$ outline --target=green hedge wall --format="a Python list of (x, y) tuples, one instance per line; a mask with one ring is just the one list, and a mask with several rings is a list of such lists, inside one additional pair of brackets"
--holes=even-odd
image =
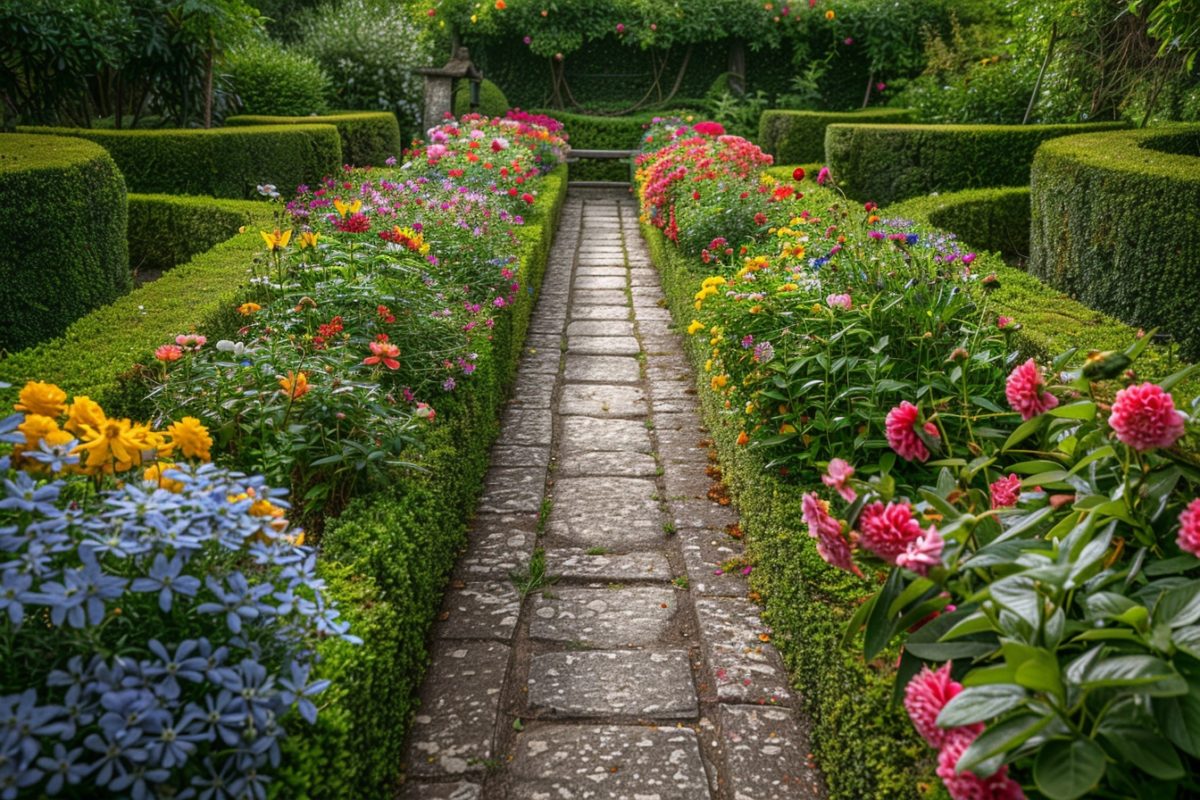
[(1017, 126), (989, 125), (831, 125), (826, 130), (825, 159), (840, 187), (852, 197), (861, 200), (871, 200), (883, 205), (918, 195), (974, 188), (1027, 185), (1035, 151), (1045, 140), (1086, 131), (1111, 130), (1126, 127), (1124, 122), (1080, 125), (1039, 125)]
[[(644, 113), (625, 116), (600, 116), (571, 113), (553, 109), (537, 109), (532, 112), (550, 115), (563, 123), (572, 148), (583, 149), (622, 149), (635, 150), (639, 148), (645, 126), (656, 116), (668, 116), (675, 112)], [(630, 178), (630, 163), (623, 160), (606, 161), (589, 160), (573, 163), (571, 173), (572, 179), (628, 182)]]
[[(483, 79), (480, 85), (480, 100), (477, 112), (485, 116), (494, 117), (503, 117), (511, 107), (503, 91), (497, 84), (489, 80)], [(453, 100), (453, 113), (457, 116), (461, 116), (471, 113), (470, 102), (470, 81), (460, 80), (457, 85)]]
[(762, 149), (775, 157), (777, 164), (797, 164), (825, 161), (825, 130), (830, 124), (855, 123), (901, 124), (914, 122), (916, 116), (914, 111), (907, 109), (879, 108), (848, 112), (835, 112), (772, 110), (764, 111), (760, 118), (757, 143)]
[(102, 130), (63, 128), (18, 128), (22, 132), (78, 137), (98, 143), (107, 150), (123, 174), (130, 190), (135, 192), (198, 195), (239, 199), (254, 198), (258, 184), (272, 183), (287, 194), (303, 183), (311, 183), (337, 171), (343, 164), (339, 132), (332, 125), (308, 125), (237, 127), (209, 129)]
[(1032, 173), (1032, 202), (1031, 273), (1083, 302), (1137, 326), (1162, 328), (1180, 342), (1185, 358), (1200, 358), (1200, 224), (1196, 213), (1200, 203), (1200, 124), (1106, 135), (1082, 135), (1047, 143), (1037, 152)]
[(884, 216), (909, 219), (953, 233), (963, 242), (975, 249), (999, 252), (1008, 262), (1023, 260), (1029, 253), (1030, 225), (1030, 189), (1023, 187), (964, 190), (941, 195), (913, 198), (885, 209)]
[(0, 243), (0, 281), (6, 289), (0, 294), (0, 348), (16, 351), (62, 333), (74, 320), (128, 292), (132, 285), (126, 236), (127, 220), (126, 184), (112, 157), (93, 143), (50, 136), (0, 134)]
[(400, 158), (404, 145), (401, 129), (395, 114), (388, 112), (343, 112), (319, 116), (303, 116), (293, 117), (240, 115), (227, 118), (224, 123), (229, 126), (329, 124), (337, 128), (341, 142), (343, 163), (359, 166), (382, 166), (388, 157)]
[(267, 220), (270, 214), (263, 204), (251, 201), (223, 200), (175, 195), (129, 194), (128, 237), (130, 266), (135, 274), (146, 270), (167, 270), (185, 262), (237, 234), (240, 227)]

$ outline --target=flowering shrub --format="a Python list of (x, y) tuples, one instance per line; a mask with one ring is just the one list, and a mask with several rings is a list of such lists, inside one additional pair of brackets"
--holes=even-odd
[(272, 768), (279, 764), (279, 744), (295, 713), (311, 725), (317, 718), (315, 699), (329, 683), (314, 677), (313, 646), (328, 635), (353, 640), (315, 575), (315, 557), (287, 520), (284, 496), (263, 479), (207, 465), (209, 434), (195, 419), (186, 418), (161, 431), (111, 417), (85, 396), (72, 399), (54, 385), (31, 382), (21, 391), (18, 412), (0, 423), (0, 435), (14, 446), (0, 461), (5, 487), (0, 503), (0, 611), (7, 625), (0, 646), (0, 797), (57, 795), (83, 784), (89, 797), (151, 797), (164, 787), (199, 796), (265, 797)]

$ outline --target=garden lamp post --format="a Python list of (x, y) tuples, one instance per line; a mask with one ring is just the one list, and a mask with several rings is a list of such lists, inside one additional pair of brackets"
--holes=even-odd
[(446, 114), (453, 111), (454, 90), (457, 81), (465, 78), (470, 81), (470, 103), (472, 112), (478, 108), (480, 97), (480, 84), (483, 78), (481, 71), (471, 62), (467, 47), (461, 46), (456, 49), (454, 57), (442, 67), (422, 68), (414, 71), (424, 77), (424, 91), (423, 124), (425, 130), (439, 124)]

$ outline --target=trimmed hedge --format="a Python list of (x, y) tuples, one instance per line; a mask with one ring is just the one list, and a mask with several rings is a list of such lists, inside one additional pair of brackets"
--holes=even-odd
[[(532, 112), (549, 115), (562, 122), (569, 137), (570, 146), (577, 149), (626, 150), (638, 150), (645, 127), (656, 116), (670, 116), (671, 112), (645, 113), (626, 116), (599, 116), (571, 113), (553, 109), (539, 109)], [(601, 180), (625, 182), (630, 181), (630, 163), (623, 160), (602, 161), (598, 160), (588, 160), (572, 164), (572, 180)]]
[(1164, 129), (1150, 129), (1106, 135), (1081, 135), (1046, 143), (1034, 159), (1032, 179), (1033, 228), (1029, 272), (1083, 302), (1142, 328), (1160, 327), (1179, 341), (1186, 359), (1200, 358), (1200, 230), (1196, 210), (1200, 205), (1200, 124)]
[(1035, 151), (1046, 140), (1087, 131), (1114, 130), (1126, 127), (1125, 122), (1083, 124), (1010, 126), (998, 125), (830, 125), (826, 130), (825, 159), (840, 187), (850, 196), (860, 200), (871, 200), (883, 205), (936, 191), (945, 192), (974, 188), (1027, 185)]
[(0, 136), (0, 197), (6, 199), (0, 211), (0, 280), (6, 288), (0, 297), (0, 347), (14, 352), (60, 334), (75, 320), (128, 292), (132, 285), (126, 236), (127, 220), (127, 186), (113, 159), (97, 144), (51, 136), (4, 134)]
[[(490, 80), (485, 79), (480, 82), (480, 99), (479, 106), (475, 111), (485, 116), (494, 117), (504, 117), (511, 106), (503, 91), (499, 86)], [(457, 116), (461, 116), (471, 113), (470, 102), (470, 81), (459, 80), (453, 99), (453, 113)]]
[(343, 163), (359, 166), (382, 166), (388, 157), (400, 157), (404, 146), (401, 129), (394, 113), (363, 111), (334, 113), (320, 116), (284, 116), (240, 115), (227, 118), (225, 124), (231, 126), (328, 124), (337, 128), (341, 142)]
[(129, 263), (134, 273), (144, 270), (168, 270), (185, 262), (237, 234), (240, 227), (262, 221), (265, 225), (270, 213), (258, 202), (167, 195), (130, 194), (128, 223)]
[(903, 218), (951, 232), (972, 248), (999, 252), (1010, 262), (1022, 259), (1028, 255), (1030, 234), (1030, 189), (1023, 187), (976, 189), (911, 199), (889, 207), (884, 212), (886, 216)]
[(909, 109), (887, 108), (874, 108), (849, 112), (798, 111), (788, 110), (767, 110), (760, 116), (757, 143), (762, 149), (775, 157), (777, 163), (788, 164), (823, 162), (825, 158), (825, 136), (827, 127), (832, 124), (847, 123), (865, 123), (898, 124), (915, 122), (916, 112)]
[(340, 140), (337, 129), (330, 125), (307, 124), (290, 126), (265, 126), (204, 129), (108, 130), (33, 127), (19, 128), (20, 132), (77, 137), (95, 142), (107, 150), (124, 175), (131, 192), (199, 195), (225, 198), (248, 199), (257, 196), (257, 185), (270, 183), (289, 193), (299, 184), (316, 182), (325, 175), (335, 174), (343, 164)]

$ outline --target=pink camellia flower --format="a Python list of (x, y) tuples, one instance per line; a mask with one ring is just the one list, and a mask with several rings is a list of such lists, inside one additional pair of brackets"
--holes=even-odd
[(831, 174), (828, 167), (822, 167), (818, 173), (817, 181), (818, 185), (823, 186), (830, 178)]
[(943, 708), (962, 691), (963, 686), (951, 677), (951, 663), (949, 661), (936, 670), (932, 670), (927, 666), (923, 667), (919, 673), (910, 680), (905, 689), (904, 706), (915, 728), (931, 747), (940, 748), (944, 745), (950, 731), (937, 725), (936, 721)]
[(1005, 508), (1015, 506), (1019, 498), (1021, 487), (1021, 478), (1014, 474), (1010, 474), (999, 479), (990, 485), (991, 509)]
[(1116, 393), (1108, 423), (1120, 441), (1140, 452), (1159, 447), (1170, 447), (1183, 435), (1185, 418), (1182, 413), (1176, 410), (1171, 395), (1156, 384), (1145, 382), (1140, 385), (1127, 387)]
[(1200, 498), (1191, 501), (1179, 517), (1180, 529), (1177, 538), (1177, 543), (1181, 550), (1200, 558)]
[(981, 725), (954, 729), (948, 734), (939, 754), (937, 772), (953, 800), (1025, 800), (1025, 795), (1019, 783), (1008, 777), (1007, 766), (1003, 766), (988, 778), (982, 778), (969, 771), (957, 772), (956, 765), (963, 753), (978, 736), (980, 731), (975, 729)]
[(850, 294), (830, 294), (827, 298), (827, 304), (832, 308), (840, 308), (847, 311), (852, 309), (852, 298)]
[(818, 552), (827, 563), (862, 577), (862, 572), (852, 560), (850, 546), (842, 532), (842, 523), (828, 513), (828, 505), (814, 493), (809, 493), (803, 496), (802, 509), (809, 536), (816, 539)]
[(173, 344), (166, 344), (159, 347), (155, 350), (155, 358), (164, 362), (172, 362), (181, 359), (184, 351), (179, 345)]
[(905, 551), (897, 556), (896, 561), (897, 566), (907, 569), (923, 577), (927, 576), (931, 568), (941, 566), (942, 562), (941, 558), (945, 544), (944, 540), (939, 531), (932, 524), (927, 531), (916, 539), (909, 543)]
[[(919, 409), (908, 401), (904, 401), (889, 412), (886, 418), (886, 437), (893, 450), (903, 458), (909, 461), (916, 460), (923, 462), (929, 458), (929, 451), (915, 431), (915, 426), (919, 420)], [(923, 428), (925, 433), (934, 438), (941, 438), (938, 429), (932, 422), (925, 422)]]
[(1005, 392), (1008, 401), (1013, 410), (1019, 412), (1025, 421), (1056, 407), (1059, 399), (1048, 392), (1043, 391), (1044, 381), (1041, 371), (1034, 360), (1031, 358), (1014, 369), (1007, 378)]
[(904, 502), (890, 502), (885, 505), (880, 501), (868, 505), (862, 510), (858, 522), (859, 537), (857, 542), (863, 547), (888, 563), (896, 564), (899, 556), (907, 553), (909, 546), (923, 536), (924, 532), (914, 515), (911, 505)]
[(836, 490), (841, 497), (848, 503), (853, 503), (857, 497), (855, 490), (848, 484), (849, 480), (855, 473), (854, 467), (844, 460), (839, 458), (834, 458), (829, 463), (826, 474), (822, 476), (822, 482), (827, 486)]

